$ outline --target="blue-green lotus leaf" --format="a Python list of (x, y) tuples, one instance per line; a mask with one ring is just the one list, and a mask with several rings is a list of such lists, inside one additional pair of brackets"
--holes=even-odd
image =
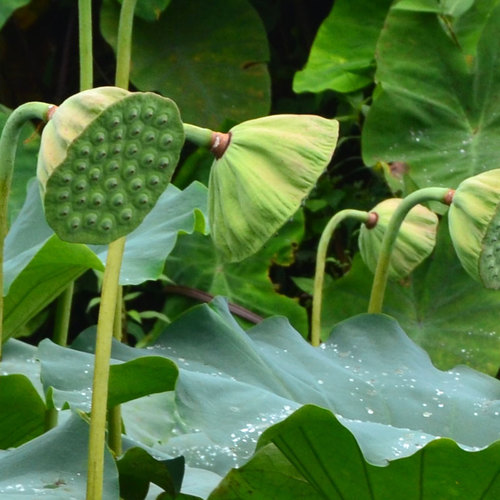
[(243, 122), (231, 129), (229, 145), (220, 159), (216, 160), (212, 168), (209, 181), (209, 216), (214, 243), (227, 261), (240, 261), (254, 253), (297, 211), (302, 201), (309, 193), (331, 159), (338, 138), (338, 121), (311, 115), (276, 115)]

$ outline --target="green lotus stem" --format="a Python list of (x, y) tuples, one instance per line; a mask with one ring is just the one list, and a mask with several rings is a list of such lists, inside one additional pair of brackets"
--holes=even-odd
[(335, 214), (330, 220), (323, 231), (318, 245), (314, 283), (311, 325), (311, 344), (316, 347), (320, 345), (321, 327), (321, 317), (322, 299), (326, 259), (328, 247), (332, 236), (338, 225), (344, 220), (348, 218), (352, 218), (363, 223), (368, 223), (372, 222), (373, 215), (367, 212), (350, 209), (346, 209)]
[(404, 198), (392, 215), (383, 238), (372, 287), (368, 311), (370, 313), (381, 313), (389, 272), (389, 268), (392, 252), (400, 227), (409, 211), (415, 206), (419, 204), (431, 201), (441, 202), (448, 205), (451, 201), (449, 188), (430, 187), (421, 189), (414, 192)]
[(118, 294), (119, 278), (125, 242), (125, 236), (109, 244), (106, 265), (103, 278), (100, 306), (98, 320), (93, 383), (90, 430), (88, 464), (87, 493), (86, 500), (102, 500), (104, 464), (104, 454), (109, 376), (112, 340)]
[(79, 0), (78, 7), (79, 31), (79, 49), (80, 71), (80, 91), (84, 91), (93, 87), (93, 61), (92, 38), (92, 11), (91, 0)]
[[(109, 377), (112, 340), (113, 336), (119, 290), (119, 279), (125, 244), (125, 236), (109, 244), (106, 266), (104, 273), (101, 295), (101, 301), (98, 320), (93, 383), (87, 478), (87, 500), (102, 500), (104, 468), (104, 455)], [(128, 89), (131, 57), (131, 47), (134, 13), (136, 0), (123, 0), (121, 10), (118, 31), (117, 62), (115, 80), (115, 86)]]
[(135, 7), (137, 0), (123, 0), (119, 19), (118, 34), (117, 53), (116, 55), (117, 61), (115, 81), (115, 86), (128, 89), (130, 73), (132, 36), (134, 15)]
[(71, 309), (74, 287), (74, 282), (71, 282), (58, 298), (55, 316), (53, 341), (60, 346), (67, 346), (69, 325), (71, 314)]
[(190, 124), (184, 123), (184, 130), (186, 139), (200, 147), (205, 147), (209, 148), (212, 147), (214, 133), (215, 132), (209, 129), (200, 127)]
[[(114, 453), (116, 457), (122, 454), (122, 426), (121, 409), (120, 404), (108, 409), (108, 445)], [(118, 285), (114, 325), (113, 330), (113, 337), (120, 342), (122, 341), (122, 315), (123, 293), (123, 287)]]
[(39, 102), (30, 102), (22, 105), (12, 112), (7, 119), (0, 138), (0, 360), (2, 355), (3, 328), (4, 292), (3, 264), (4, 244), (8, 229), (7, 215), (8, 209), (8, 203), (17, 148), (20, 134), (23, 126), (30, 120), (35, 119), (46, 121), (52, 105)]

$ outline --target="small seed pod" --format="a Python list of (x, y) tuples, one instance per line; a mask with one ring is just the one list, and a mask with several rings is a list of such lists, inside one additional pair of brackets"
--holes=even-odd
[(302, 201), (309, 193), (331, 159), (338, 138), (338, 121), (310, 115), (276, 115), (248, 121), (235, 126), (229, 133), (227, 147), (222, 151), (218, 150), (210, 175), (209, 184), (209, 217), (213, 242), (227, 261), (240, 261), (256, 252), (298, 209)]
[(455, 250), (464, 269), (475, 279), (481, 282), (487, 288), (500, 290), (500, 169), (493, 169), (467, 179), (460, 184), (455, 193), (449, 211), (449, 230)]
[[(401, 279), (409, 275), (421, 262), (427, 258), (434, 249), (438, 224), (438, 218), (433, 212), (421, 205), (416, 205), (407, 214), (400, 228), (392, 251), (389, 269), (389, 278), (394, 280)], [(359, 245), (361, 257), (369, 269), (374, 273), (379, 258), (382, 241), (392, 215), (402, 199), (393, 198), (382, 201), (371, 211), (378, 215), (377, 223), (371, 228), (362, 225), (359, 236)]]
[(171, 100), (152, 93), (134, 93), (115, 87), (103, 87), (85, 91), (70, 97), (58, 107), (43, 130), (37, 168), (37, 174), (40, 181), (45, 213), (48, 223), (61, 239), (74, 243), (106, 244), (129, 233), (139, 225), (168, 185), (184, 142), (184, 131), (177, 106)]

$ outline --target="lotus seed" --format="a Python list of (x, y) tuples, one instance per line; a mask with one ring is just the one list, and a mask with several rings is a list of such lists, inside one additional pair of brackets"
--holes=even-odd
[(108, 163), (107, 168), (109, 172), (114, 172), (120, 168), (119, 163), (116, 161), (112, 161)]
[(105, 198), (104, 197), (101, 193), (94, 193), (92, 196), (92, 204), (95, 206), (101, 206), (103, 203)]
[(142, 130), (142, 126), (140, 125), (138, 125), (131, 129), (130, 134), (131, 137), (135, 137), (139, 135), (140, 134)]
[(161, 179), (157, 176), (154, 175), (149, 178), (149, 183), (151, 186), (155, 186), (159, 184), (160, 180)]
[(123, 205), (125, 199), (123, 194), (121, 193), (117, 193), (119, 194), (114, 195), (112, 199), (112, 203), (113, 205), (118, 207)]
[(167, 124), (168, 120), (168, 115), (164, 114), (162, 114), (157, 118), (156, 123), (159, 126), (163, 126)]
[(152, 117), (154, 113), (154, 109), (151, 107), (147, 107), (144, 112), (143, 114), (143, 118), (144, 120), (148, 120), (148, 119), (152, 118)]
[(99, 149), (101, 150), (97, 150), (94, 155), (94, 160), (97, 162), (101, 161), (102, 159), (106, 158), (107, 154), (107, 151), (104, 149)]
[(118, 185), (118, 181), (117, 178), (112, 177), (106, 180), (106, 187), (111, 190), (111, 189), (115, 189)]
[(143, 184), (143, 182), (141, 178), (135, 178), (129, 185), (130, 189), (136, 191), (142, 188)]
[(80, 205), (85, 205), (86, 203), (86, 198), (85, 196), (81, 196), (81, 197), (77, 199), (77, 204)]
[(74, 184), (74, 187), (75, 191), (79, 192), (84, 191), (87, 187), (87, 183), (84, 179), (80, 179), (79, 181)]
[(158, 164), (158, 168), (163, 169), (167, 168), (169, 164), (169, 160), (167, 157), (163, 157), (159, 159)]
[(87, 168), (87, 163), (82, 161), (78, 162), (77, 162), (76, 166), (76, 170), (79, 170), (77, 171), (82, 172), (86, 170)]
[(136, 166), (133, 164), (128, 164), (125, 170), (125, 175), (130, 177), (131, 176), (135, 174), (137, 170)]
[(144, 134), (143, 138), (144, 142), (148, 143), (152, 143), (155, 139), (156, 137), (156, 133), (155, 135), (154, 131), (148, 131), (148, 132)]
[(99, 131), (101, 132), (97, 132), (94, 137), (94, 142), (95, 144), (99, 144), (104, 142), (106, 137), (104, 133), (105, 132)]
[(131, 144), (127, 149), (127, 155), (130, 157), (134, 156), (138, 151), (138, 148), (136, 144)]
[(137, 109), (138, 108), (131, 108), (131, 109), (128, 115), (128, 119), (131, 121), (135, 120), (138, 117), (139, 113)]
[(164, 134), (161, 138), (161, 146), (165, 148), (169, 147), (171, 144), (173, 140), (172, 136), (169, 134)]
[(108, 231), (112, 228), (113, 224), (113, 222), (111, 219), (107, 218), (106, 218), (104, 219), (103, 219), (100, 225), (100, 226), (103, 230)]
[(81, 222), (79, 217), (73, 217), (71, 220), (70, 225), (73, 230), (78, 229), (79, 225), (80, 227), (80, 222)]
[(132, 209), (128, 208), (127, 208), (123, 210), (120, 215), (123, 220), (128, 221), (131, 219), (133, 214)]
[(101, 171), (99, 168), (95, 168), (93, 169), (92, 169), (89, 176), (92, 181), (97, 181), (100, 179), (101, 175)]
[(142, 158), (141, 162), (143, 166), (149, 166), (154, 163), (155, 155), (151, 153), (146, 153)]
[(112, 152), (115, 156), (116, 155), (120, 154), (122, 150), (122, 146), (119, 144), (117, 144), (113, 146)]
[(69, 173), (65, 173), (62, 177), (61, 179), (63, 184), (68, 184), (70, 183), (72, 179), (72, 175)]
[(70, 195), (69, 191), (65, 190), (61, 191), (60, 192), (58, 198), (59, 200), (64, 201), (69, 199), (69, 195)]
[(60, 210), (59, 213), (60, 216), (65, 217), (70, 213), (71, 209), (70, 205), (63, 205)]
[(149, 200), (148, 194), (144, 193), (142, 194), (136, 198), (137, 201), (139, 205), (144, 205), (148, 204)]
[(117, 115), (115, 115), (111, 118), (110, 123), (110, 127), (112, 127), (113, 128), (118, 126), (121, 122), (121, 117)]
[(90, 153), (90, 147), (87, 145), (85, 145), (80, 148), (80, 156), (85, 157), (87, 157)]
[(96, 223), (98, 218), (96, 214), (95, 213), (91, 213), (87, 215), (85, 219), (88, 226), (94, 226)]
[(124, 130), (121, 128), (119, 128), (115, 130), (112, 135), (112, 139), (115, 141), (119, 141), (123, 139), (124, 134)]

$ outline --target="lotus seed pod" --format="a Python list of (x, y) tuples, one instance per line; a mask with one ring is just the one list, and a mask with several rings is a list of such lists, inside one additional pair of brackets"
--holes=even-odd
[(171, 100), (152, 93), (134, 93), (115, 87), (103, 87), (85, 91), (71, 97), (62, 103), (43, 130), (37, 168), (37, 174), (40, 181), (45, 213), (48, 223), (61, 239), (74, 243), (106, 244), (129, 233), (137, 227), (152, 208), (168, 184), (178, 160), (184, 141), (184, 131), (177, 106)]
[(230, 130), (228, 146), (212, 166), (209, 182), (209, 216), (213, 241), (224, 258), (229, 261), (240, 261), (256, 252), (298, 209), (331, 159), (338, 138), (338, 121), (311, 115), (275, 115), (241, 123)]
[(487, 288), (500, 289), (500, 169), (493, 169), (467, 179), (460, 184), (455, 193), (449, 211), (449, 230), (455, 250), (464, 269), (475, 279), (481, 282)]
[[(407, 214), (400, 228), (392, 251), (389, 269), (389, 278), (394, 280), (406, 277), (424, 260), (428, 257), (433, 250), (436, 242), (436, 236), (438, 225), (438, 219), (435, 213), (421, 205), (416, 205)], [(380, 253), (383, 238), (392, 215), (403, 199), (392, 198), (382, 201), (371, 211), (378, 215), (377, 223), (370, 229), (363, 225), (360, 231), (358, 242), (362, 259), (371, 271), (375, 272)]]

